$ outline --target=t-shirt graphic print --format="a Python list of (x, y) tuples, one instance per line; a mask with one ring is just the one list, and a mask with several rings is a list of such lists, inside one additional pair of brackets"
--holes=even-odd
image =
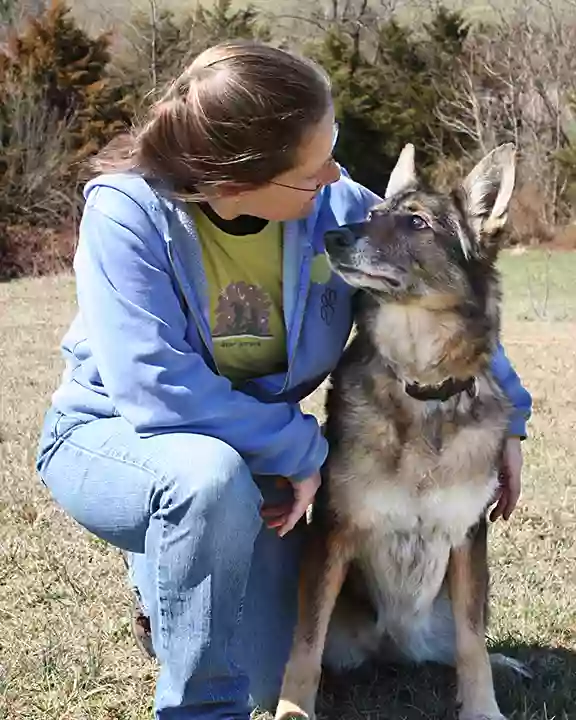
[(287, 370), (286, 334), (283, 312), (282, 285), (282, 225), (271, 221), (259, 232), (249, 235), (236, 236), (228, 234), (219, 228), (197, 207), (192, 206), (191, 211), (200, 241), (209, 297), (209, 319), (215, 360), (219, 372), (237, 386), (249, 379)]

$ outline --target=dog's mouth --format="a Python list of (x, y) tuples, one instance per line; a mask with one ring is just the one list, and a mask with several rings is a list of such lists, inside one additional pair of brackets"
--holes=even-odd
[(404, 288), (406, 284), (405, 282), (404, 273), (391, 267), (386, 269), (372, 268), (362, 268), (344, 263), (337, 263), (335, 269), (343, 275), (355, 279), (360, 285), (362, 278), (366, 278), (372, 286), (375, 281), (383, 285), (383, 290), (386, 286), (392, 290), (400, 290)]

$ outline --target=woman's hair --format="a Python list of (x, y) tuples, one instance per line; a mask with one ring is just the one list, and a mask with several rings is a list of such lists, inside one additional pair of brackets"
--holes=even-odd
[(249, 187), (258, 187), (295, 166), (297, 153), (308, 132), (324, 118), (331, 105), (330, 84), (326, 74), (315, 64), (286, 51), (255, 42), (234, 41), (220, 44), (198, 55), (152, 107), (145, 123), (115, 140), (95, 157), (90, 166), (97, 172), (136, 171), (149, 178), (157, 178), (167, 182), (177, 194), (196, 194), (200, 185), (216, 187), (225, 182)]

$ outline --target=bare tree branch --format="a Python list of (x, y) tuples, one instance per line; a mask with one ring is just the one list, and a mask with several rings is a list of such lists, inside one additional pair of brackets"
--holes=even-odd
[(149, 0), (151, 36), (150, 49), (150, 62), (152, 81), (152, 86), (156, 89), (158, 80), (158, 69), (157, 65), (158, 61), (157, 56), (157, 9), (156, 0)]

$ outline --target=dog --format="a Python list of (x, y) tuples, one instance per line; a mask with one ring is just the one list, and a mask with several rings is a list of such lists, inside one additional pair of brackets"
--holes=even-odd
[(383, 203), (375, 207), (366, 221), (326, 233), (326, 251), (332, 270), (357, 289), (356, 333), (333, 374), (326, 402), (326, 434), (330, 449), (323, 471), (323, 481), (312, 511), (300, 581), (299, 617), (276, 711), (276, 719), (313, 716), (322, 663), (337, 669), (357, 666), (372, 657), (418, 662), (430, 661), (456, 665), (459, 720), (503, 720), (494, 692), (491, 660), (485, 642), (489, 586), (486, 513), (497, 491), (499, 464), (512, 408), (491, 373), (490, 360), (499, 339), (501, 291), (496, 261), (515, 181), (516, 150), (510, 143), (491, 151), (450, 194), (424, 188), (416, 174), (414, 145), (405, 146), (390, 177)]

